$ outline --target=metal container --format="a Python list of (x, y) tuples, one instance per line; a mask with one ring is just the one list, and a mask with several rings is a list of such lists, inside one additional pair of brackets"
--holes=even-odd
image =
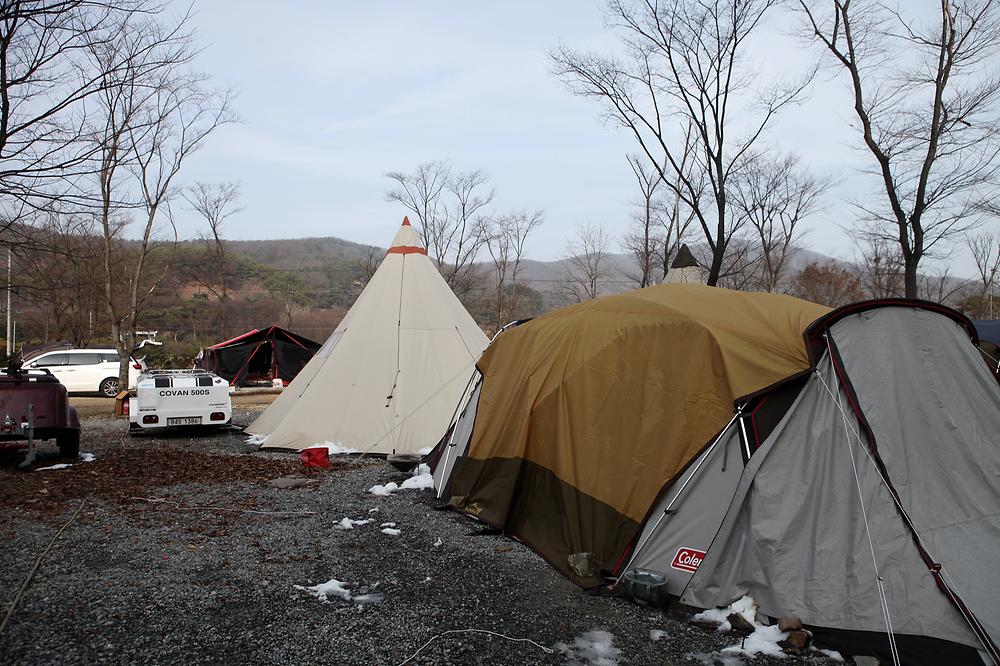
[(640, 605), (661, 608), (666, 604), (668, 598), (667, 587), (667, 579), (665, 575), (652, 571), (637, 569), (627, 571), (621, 580), (627, 595)]
[(412, 472), (422, 460), (422, 456), (414, 453), (401, 453), (387, 456), (386, 461), (400, 472), (406, 474)]

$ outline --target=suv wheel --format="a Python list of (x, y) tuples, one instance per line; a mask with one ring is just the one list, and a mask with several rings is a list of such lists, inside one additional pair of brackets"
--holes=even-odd
[(56, 438), (58, 448), (61, 456), (65, 458), (78, 458), (80, 446), (80, 430), (66, 430), (59, 432)]
[(119, 392), (119, 383), (118, 378), (107, 378), (101, 382), (99, 389), (100, 393), (106, 397), (115, 398)]

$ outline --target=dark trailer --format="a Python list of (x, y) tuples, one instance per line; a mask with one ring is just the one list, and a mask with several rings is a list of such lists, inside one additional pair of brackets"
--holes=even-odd
[(291, 382), (322, 345), (276, 326), (265, 329), (255, 329), (229, 340), (204, 348), (195, 362), (195, 366), (212, 372), (226, 379), (234, 386), (245, 386), (258, 382), (271, 382), (278, 378), (286, 385)]

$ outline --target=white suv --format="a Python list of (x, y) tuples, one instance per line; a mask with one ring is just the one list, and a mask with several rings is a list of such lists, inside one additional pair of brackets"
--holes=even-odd
[[(66, 388), (69, 393), (91, 393), (98, 392), (107, 397), (115, 397), (119, 392), (119, 383), (118, 379), (120, 358), (116, 349), (67, 349), (47, 352), (30, 359), (24, 365), (29, 368), (44, 368), (51, 372)], [(128, 377), (130, 387), (134, 387), (139, 373), (145, 369), (145, 363), (130, 358)]]

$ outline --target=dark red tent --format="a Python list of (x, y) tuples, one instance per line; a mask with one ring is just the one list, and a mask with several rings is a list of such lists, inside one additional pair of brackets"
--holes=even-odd
[(270, 381), (280, 378), (286, 386), (308, 362), (320, 347), (318, 343), (275, 326), (264, 329), (255, 329), (229, 340), (204, 348), (196, 362), (196, 366), (212, 372), (228, 380), (231, 385), (242, 386), (261, 381)]

